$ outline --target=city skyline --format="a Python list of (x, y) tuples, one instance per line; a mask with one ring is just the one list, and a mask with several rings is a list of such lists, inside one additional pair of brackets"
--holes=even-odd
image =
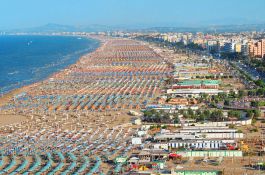
[(214, 3), (209, 0), (198, 1), (194, 0), (184, 1), (183, 0), (177, 1), (169, 0), (165, 1), (153, 0), (146, 0), (142, 1), (138, 0), (134, 1), (128, 0), (127, 1), (115, 0), (88, 1), (81, 0), (77, 2), (71, 0), (66, 2), (60, 0), (55, 2), (50, 0), (39, 2), (31, 0), (22, 1), (14, 0), (2, 2), (0, 9), (0, 29), (12, 29), (19, 28), (34, 27), (52, 23), (67, 25), (82, 26), (97, 24), (98, 25), (104, 25), (130, 27), (132, 26), (139, 27), (198, 27), (212, 25), (250, 24), (260, 24), (265, 23), (265, 20), (260, 17), (265, 15), (263, 8), (265, 5), (265, 1), (260, 0), (256, 0), (252, 3), (246, 0), (234, 0), (230, 1), (226, 0), (221, 2), (217, 1)]

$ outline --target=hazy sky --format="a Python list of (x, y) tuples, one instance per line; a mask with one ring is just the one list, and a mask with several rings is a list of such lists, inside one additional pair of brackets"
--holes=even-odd
[(48, 23), (54, 23), (72, 25), (86, 25), (93, 24), (116, 25), (123, 25), (156, 26), (194, 26), (226, 24), (261, 23), (265, 22), (265, 0), (0, 0), (0, 28), (20, 28), (44, 25)]

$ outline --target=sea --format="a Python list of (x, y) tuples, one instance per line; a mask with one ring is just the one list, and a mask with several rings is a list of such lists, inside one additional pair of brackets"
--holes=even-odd
[(87, 53), (94, 51), (100, 45), (99, 41), (85, 37), (69, 36), (30, 36), (8, 35), (2, 35), (0, 38), (0, 95), (10, 92), (11, 90), (43, 80), (52, 74), (61, 70), (76, 62), (81, 56)]

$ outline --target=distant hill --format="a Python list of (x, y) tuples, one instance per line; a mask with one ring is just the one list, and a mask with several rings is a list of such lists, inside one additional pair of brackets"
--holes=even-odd
[(113, 28), (108, 26), (102, 25), (98, 25), (80, 26), (63, 25), (59, 24), (50, 23), (48, 24), (41, 26), (29, 28), (17, 29), (7, 30), (7, 32), (44, 32), (97, 32), (113, 30)]
[(35, 32), (69, 32), (96, 32), (113, 31), (117, 30), (128, 31), (149, 32), (206, 32), (210, 33), (217, 32), (217, 33), (224, 32), (232, 32), (253, 31), (265, 31), (265, 23), (263, 24), (253, 24), (231, 25), (213, 25), (202, 27), (154, 27), (132, 26), (125, 26), (121, 25), (117, 26), (97, 25), (79, 26), (63, 25), (51, 23), (45, 25), (37, 27), (28, 28), (20, 29), (7, 30), (6, 32), (28, 32), (26, 33)]
[(240, 25), (218, 25), (212, 26), (214, 25), (202, 27), (193, 27), (195, 28), (189, 27), (151, 27), (153, 28), (144, 29), (145, 31), (162, 32), (211, 32), (209, 33), (216, 32), (234, 32), (253, 31), (265, 31), (265, 24), (244, 24)]

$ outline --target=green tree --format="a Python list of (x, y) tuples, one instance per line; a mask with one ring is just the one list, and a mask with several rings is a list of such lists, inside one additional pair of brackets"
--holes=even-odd
[(224, 119), (223, 111), (221, 110), (215, 110), (211, 113), (210, 117), (211, 121), (223, 121)]
[(234, 117), (238, 119), (240, 119), (241, 113), (240, 112), (235, 110), (232, 110), (228, 112), (228, 117)]
[(207, 119), (210, 118), (211, 112), (210, 111), (206, 109), (206, 110), (203, 111), (203, 114)]
[(256, 95), (260, 96), (263, 95), (264, 95), (265, 91), (265, 89), (264, 88), (260, 88), (256, 90)]
[(174, 124), (178, 124), (179, 122), (179, 116), (176, 112), (173, 116), (173, 120)]
[(256, 85), (261, 87), (264, 88), (265, 86), (265, 84), (263, 80), (256, 80), (255, 83)]
[(223, 92), (219, 93), (218, 92), (218, 97), (221, 99), (225, 99), (227, 96), (227, 94)]
[(230, 90), (229, 95), (231, 98), (235, 98), (236, 96), (235, 92), (232, 90)]
[(238, 98), (243, 98), (241, 97), (245, 96), (245, 91), (241, 90), (239, 90), (238, 93)]
[(255, 118), (259, 118), (261, 115), (261, 111), (256, 109), (254, 111), (253, 109), (254, 117)]
[(250, 118), (253, 117), (254, 113), (252, 110), (247, 110), (246, 113), (246, 117)]
[(190, 108), (188, 108), (187, 112), (189, 115), (193, 115), (194, 113), (192, 109)]
[(255, 90), (252, 90), (248, 91), (248, 96), (255, 96), (256, 94)]
[(231, 103), (229, 99), (225, 99), (224, 101), (224, 105), (229, 106), (230, 106), (230, 102)]

